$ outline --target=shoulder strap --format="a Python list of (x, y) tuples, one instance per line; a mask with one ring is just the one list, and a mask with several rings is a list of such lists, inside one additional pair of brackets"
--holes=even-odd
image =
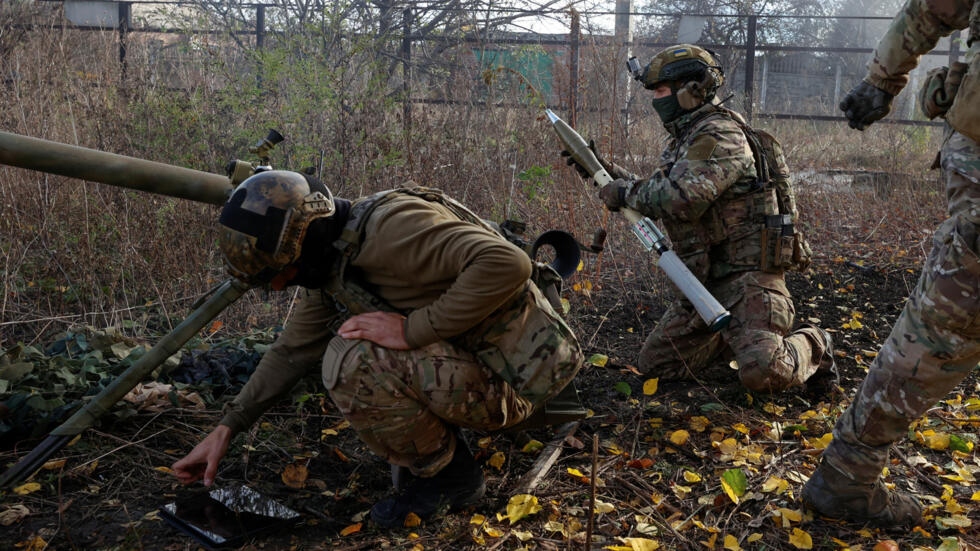
[(758, 188), (763, 189), (771, 186), (772, 177), (767, 156), (756, 130), (738, 117), (732, 116), (732, 120), (738, 125), (746, 137), (753, 155), (757, 176), (757, 184)]

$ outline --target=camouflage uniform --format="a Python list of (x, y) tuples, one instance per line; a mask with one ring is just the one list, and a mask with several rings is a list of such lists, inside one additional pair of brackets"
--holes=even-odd
[(322, 367), (322, 378), (332, 398), (365, 443), (378, 455), (423, 477), (433, 476), (451, 460), (456, 444), (453, 426), (492, 431), (518, 424), (570, 382), (584, 361), (575, 337), (530, 279), (532, 265), (527, 255), (487, 227), (464, 221), (445, 205), (409, 194), (393, 193), (376, 207), (367, 218), (358, 252), (348, 260), (350, 276), (393, 309), (405, 314), (405, 335), (411, 350), (390, 350), (368, 341), (343, 339), (334, 333), (344, 318), (370, 308), (343, 300), (329, 288), (305, 292), (287, 325), (221, 421), (237, 432), (246, 428), (311, 370)]
[(761, 233), (764, 217), (778, 212), (775, 190), (758, 185), (752, 150), (734, 112), (709, 103), (666, 125), (673, 139), (661, 157), (661, 167), (653, 177), (633, 183), (625, 203), (652, 219), (661, 219), (678, 255), (705, 286), (734, 316), (729, 326), (717, 334), (710, 331), (687, 299), (678, 299), (669, 308), (643, 346), (638, 363), (641, 371), (667, 379), (687, 379), (704, 377), (706, 369), (722, 356), (733, 356), (738, 364), (738, 377), (744, 386), (754, 391), (771, 392), (801, 385), (821, 367), (821, 360), (829, 351), (830, 337), (815, 327), (804, 327), (791, 333), (795, 311), (782, 271), (761, 272)]
[[(906, 435), (909, 425), (965, 378), (980, 363), (980, 233), (980, 143), (948, 126), (940, 157), (950, 216), (938, 228), (919, 280), (850, 406), (836, 422), (833, 441), (823, 454), (823, 460), (855, 484), (874, 484), (886, 464), (889, 446)], [(897, 94), (908, 81), (907, 73), (917, 64), (918, 57), (934, 48), (939, 38), (970, 24), (971, 55), (976, 56), (980, 33), (980, 3), (954, 0), (909, 0), (877, 47), (866, 81), (891, 94)], [(956, 103), (980, 92), (973, 78), (973, 88), (958, 90)], [(808, 484), (804, 492), (816, 492), (816, 485)], [(975, 61), (969, 71), (978, 70)]]

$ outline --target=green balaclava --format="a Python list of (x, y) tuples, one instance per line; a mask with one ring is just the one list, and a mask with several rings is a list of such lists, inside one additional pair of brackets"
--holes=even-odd
[(654, 98), (652, 101), (652, 106), (664, 124), (668, 124), (689, 111), (682, 108), (679, 104), (676, 94), (672, 91), (671, 95), (660, 98)]

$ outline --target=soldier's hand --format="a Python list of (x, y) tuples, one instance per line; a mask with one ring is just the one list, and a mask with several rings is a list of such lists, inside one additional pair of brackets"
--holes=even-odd
[(862, 81), (849, 92), (841, 102), (839, 106), (845, 115), (851, 128), (863, 130), (876, 121), (886, 116), (890, 111), (893, 95), (866, 82)]
[(396, 313), (376, 311), (355, 315), (344, 322), (338, 330), (338, 335), (345, 339), (360, 339), (367, 340), (386, 348), (394, 350), (407, 350), (411, 348), (405, 339), (404, 330), (405, 316)]
[(618, 179), (599, 189), (599, 196), (609, 210), (616, 213), (621, 208), (627, 205), (626, 200), (627, 195), (631, 192), (633, 185), (632, 181), (624, 179)]
[(211, 486), (216, 478), (219, 463), (226, 453), (232, 436), (230, 427), (223, 425), (219, 425), (190, 452), (183, 458), (174, 463), (171, 468), (174, 474), (182, 484), (187, 485), (202, 479), (205, 486)]

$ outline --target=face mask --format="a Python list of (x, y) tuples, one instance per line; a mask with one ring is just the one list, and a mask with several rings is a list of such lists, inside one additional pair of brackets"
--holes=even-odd
[(656, 98), (651, 101), (653, 107), (664, 124), (670, 123), (685, 113), (686, 111), (681, 108), (675, 95), (673, 94), (662, 98)]
[(297, 262), (292, 265), (293, 270), (288, 276), (287, 286), (297, 285), (309, 289), (317, 289), (323, 287), (332, 273), (333, 263), (338, 252), (332, 244), (340, 235), (346, 222), (350, 207), (350, 202), (336, 197), (334, 200), (337, 210), (333, 216), (314, 220), (309, 227), (304, 238), (300, 257)]

